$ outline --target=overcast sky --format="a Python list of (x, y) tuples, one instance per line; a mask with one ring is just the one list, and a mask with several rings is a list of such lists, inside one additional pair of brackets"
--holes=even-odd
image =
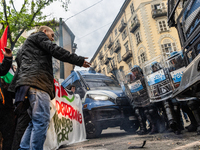
[[(76, 51), (77, 54), (82, 56), (89, 57), (88, 62), (91, 59), (100, 44), (108, 30), (118, 13), (121, 7), (125, 0), (70, 0), (70, 2), (69, 7), (67, 12), (61, 7), (61, 3), (57, 2), (52, 3), (51, 5), (46, 7), (43, 12), (48, 15), (51, 14), (48, 20), (55, 18), (59, 21), (59, 18), (63, 18), (63, 20), (65, 20), (70, 17), (93, 5), (95, 5), (94, 6), (79, 14), (71, 18), (65, 22), (74, 34), (75, 36), (75, 43), (77, 43), (78, 48)], [(17, 9), (21, 9), (21, 3), (24, 1), (14, 0)], [(76, 70), (81, 68), (78, 67), (74, 68), (76, 69)]]
[[(55, 17), (58, 21), (60, 17), (64, 20), (65, 20), (70, 17), (91, 6), (96, 3), (98, 3), (96, 5), (83, 12), (72, 18), (71, 18), (65, 22), (74, 34), (75, 36), (75, 43), (77, 43), (78, 48), (76, 51), (77, 54), (83, 56), (89, 57), (88, 62), (91, 59), (104, 37), (109, 28), (117, 15), (124, 1), (125, 0), (71, 0), (68, 11), (66, 13), (61, 7), (61, 3), (57, 2), (54, 3), (46, 8), (44, 12), (46, 14), (52, 14), (51, 17)], [(79, 69), (79, 66), (74, 69)]]

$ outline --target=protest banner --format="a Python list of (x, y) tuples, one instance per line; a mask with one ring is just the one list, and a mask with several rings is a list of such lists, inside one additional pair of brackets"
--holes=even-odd
[(61, 146), (62, 145), (67, 145), (79, 142), (85, 141), (86, 139), (86, 134), (83, 115), (82, 110), (82, 103), (80, 98), (78, 94), (73, 94), (65, 90), (58, 82), (54, 80), (55, 90), (56, 95), (54, 100), (51, 101), (50, 116), (50, 124), (48, 129), (47, 134), (46, 140), (44, 144), (44, 150), (55, 150)]

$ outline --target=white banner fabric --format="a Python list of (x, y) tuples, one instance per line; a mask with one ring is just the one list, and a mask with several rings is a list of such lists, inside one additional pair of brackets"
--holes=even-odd
[(56, 95), (54, 100), (51, 101), (50, 116), (50, 124), (48, 129), (47, 134), (46, 140), (44, 144), (44, 150), (54, 150), (58, 149), (61, 145), (67, 145), (79, 142), (85, 141), (86, 139), (86, 134), (83, 115), (82, 110), (82, 103), (79, 95), (75, 94), (69, 94), (58, 82), (54, 80), (55, 90)]

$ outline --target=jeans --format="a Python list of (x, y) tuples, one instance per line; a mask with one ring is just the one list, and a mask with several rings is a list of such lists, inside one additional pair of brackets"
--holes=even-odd
[(21, 141), (19, 150), (43, 150), (43, 145), (45, 141), (46, 137), (46, 135), (50, 120), (50, 98), (49, 94), (41, 90), (33, 88), (30, 88), (28, 93), (28, 97), (30, 104), (30, 108), (29, 106), (28, 112), (31, 118), (31, 120), (23, 136)]

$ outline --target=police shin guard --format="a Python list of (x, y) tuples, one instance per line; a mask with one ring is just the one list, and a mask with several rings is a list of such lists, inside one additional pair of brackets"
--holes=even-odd
[(177, 121), (177, 128), (179, 132), (182, 130), (184, 130), (183, 123), (182, 125), (181, 118), (182, 120), (181, 116), (182, 118), (180, 110), (180, 104), (178, 103), (173, 103), (174, 112), (176, 123)]
[(185, 105), (182, 105), (182, 110), (187, 113), (188, 116), (190, 120), (191, 124), (189, 126), (185, 127), (188, 131), (189, 132), (193, 132), (197, 130), (197, 123), (193, 113), (187, 104), (183, 104)]
[(157, 112), (152, 108), (148, 109), (150, 110), (146, 109), (144, 112), (144, 113), (146, 117), (150, 123), (151, 127), (151, 130), (149, 134), (153, 134), (158, 133), (158, 127), (156, 121), (158, 118), (156, 115)]
[(174, 115), (172, 107), (170, 104), (172, 104), (167, 100), (168, 101), (164, 101), (163, 103), (165, 110), (168, 121), (168, 124), (171, 129), (175, 131), (177, 130), (177, 121), (176, 123)]
[(135, 110), (135, 114), (137, 118), (140, 125), (140, 131), (137, 132), (137, 134), (142, 135), (147, 134), (146, 124), (144, 118), (143, 118), (139, 108), (136, 108)]
[(188, 105), (192, 111), (196, 120), (197, 124), (197, 135), (200, 135), (200, 107), (198, 101), (190, 101), (189, 100)]

